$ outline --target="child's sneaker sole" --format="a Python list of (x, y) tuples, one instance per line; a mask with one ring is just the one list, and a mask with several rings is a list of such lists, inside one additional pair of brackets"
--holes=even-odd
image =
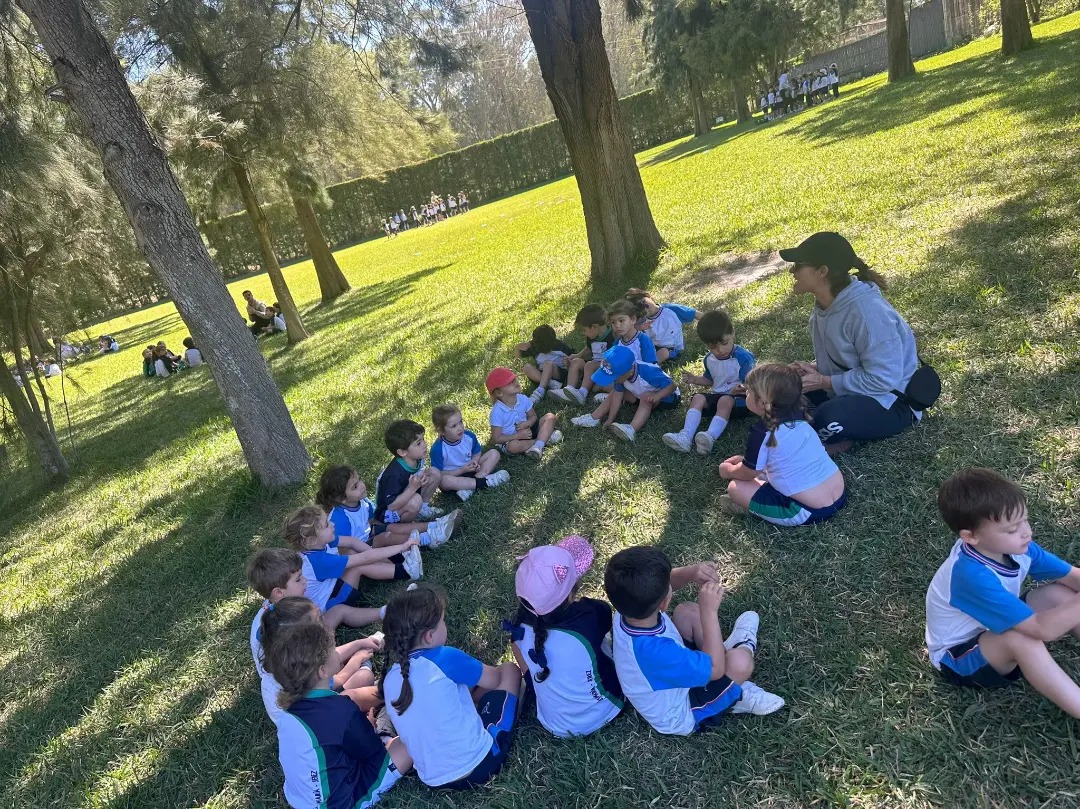
[(690, 442), (683, 433), (667, 433), (662, 436), (662, 442), (668, 447), (676, 451), (684, 453), (688, 453), (691, 448)]
[(703, 456), (711, 454), (714, 444), (714, 439), (707, 432), (701, 431), (696, 434), (694, 438), (694, 448), (696, 453)]

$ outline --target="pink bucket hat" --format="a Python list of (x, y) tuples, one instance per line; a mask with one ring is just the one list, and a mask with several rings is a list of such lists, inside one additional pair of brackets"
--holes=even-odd
[(576, 583), (592, 565), (595, 551), (584, 537), (572, 534), (554, 544), (531, 549), (521, 560), (515, 576), (516, 594), (530, 611), (539, 616), (552, 612), (570, 596)]

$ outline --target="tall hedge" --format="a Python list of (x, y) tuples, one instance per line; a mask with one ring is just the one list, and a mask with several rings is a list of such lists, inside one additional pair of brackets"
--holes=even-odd
[[(334, 205), (319, 215), (330, 244), (337, 247), (382, 235), (381, 220), (389, 213), (427, 201), (432, 191), (441, 196), (465, 190), (473, 204), (502, 197), (531, 186), (571, 174), (570, 160), (558, 122), (553, 120), (375, 176), (363, 177), (331, 186), (327, 190)], [(661, 91), (649, 90), (619, 99), (623, 118), (634, 150), (645, 149), (689, 132), (693, 128), (690, 110), (685, 98), (669, 98)], [(259, 252), (248, 217), (242, 212), (203, 224), (203, 232), (221, 272), (228, 278), (260, 270)], [(306, 248), (291, 203), (266, 206), (266, 212), (272, 223), (277, 254), (282, 262), (306, 257)]]

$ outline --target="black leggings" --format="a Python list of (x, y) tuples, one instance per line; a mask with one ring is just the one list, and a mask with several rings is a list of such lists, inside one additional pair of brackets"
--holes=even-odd
[(830, 398), (821, 390), (808, 393), (807, 398), (813, 407), (812, 423), (824, 444), (832, 444), (847, 440), (858, 441), (879, 440), (897, 435), (916, 423), (914, 412), (898, 399), (888, 410), (869, 395), (849, 395)]

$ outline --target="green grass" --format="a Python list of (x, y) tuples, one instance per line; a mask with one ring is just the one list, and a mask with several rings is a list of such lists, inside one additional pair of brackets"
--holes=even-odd
[[(490, 787), (476, 794), (444, 798), (408, 778), (383, 803), (402, 806), (1073, 806), (1080, 802), (1077, 725), (1025, 687), (989, 694), (962, 693), (942, 686), (927, 664), (922, 635), (924, 589), (953, 540), (936, 515), (933, 493), (941, 479), (961, 465), (993, 465), (1026, 486), (1038, 539), (1061, 556), (1080, 558), (1077, 320), (1080, 309), (1080, 122), (1073, 92), (1080, 82), (1080, 13), (1037, 27), (1038, 49), (1009, 64), (985, 41), (921, 62), (919, 80), (890, 88), (879, 75), (845, 89), (840, 101), (767, 127), (721, 128), (705, 139), (668, 144), (641, 155), (645, 185), (669, 249), (647, 283), (672, 300), (731, 309), (741, 341), (763, 360), (809, 357), (808, 300), (791, 298), (784, 274), (733, 291), (724, 284), (729, 256), (789, 245), (817, 229), (838, 228), (893, 284), (889, 296), (915, 327), (921, 349), (941, 370), (946, 393), (922, 428), (843, 457), (851, 505), (829, 524), (787, 532), (721, 514), (714, 463), (670, 453), (658, 439), (682, 414), (655, 417), (635, 447), (565, 425), (569, 440), (546, 454), (540, 468), (512, 459), (512, 484), (469, 501), (463, 535), (427, 558), (426, 571), (450, 591), (450, 641), (491, 662), (507, 656), (498, 622), (512, 610), (514, 554), (574, 531), (596, 540), (599, 571), (613, 551), (634, 543), (656, 543), (680, 563), (715, 557), (733, 591), (720, 609), (723, 624), (750, 606), (764, 615), (757, 682), (788, 697), (789, 709), (770, 718), (731, 721), (707, 736), (661, 739), (632, 714), (587, 741), (555, 741), (527, 714), (508, 768)], [(243, 562), (255, 547), (280, 543), (281, 516), (310, 497), (312, 488), (269, 495), (253, 484), (208, 373), (196, 370), (165, 382), (140, 378), (140, 347), (161, 337), (176, 345), (186, 333), (171, 304), (148, 309), (91, 329), (116, 334), (124, 350), (74, 366), (65, 379), (72, 420), (73, 480), (63, 491), (42, 494), (17, 459), (0, 477), (0, 775), (0, 805), (16, 807), (275, 806), (279, 803), (281, 771), (247, 648), (247, 629), (258, 599), (243, 584)], [(457, 400), (475, 430), (486, 424), (483, 373), (540, 321), (566, 329), (582, 301), (615, 299), (624, 289), (591, 289), (583, 224), (574, 181), (565, 179), (480, 208), (438, 227), (344, 250), (339, 259), (356, 290), (324, 307), (309, 263), (285, 271), (314, 337), (291, 350), (279, 336), (263, 342), (266, 357), (317, 465), (348, 460), (372, 483), (385, 457), (380, 432), (394, 416), (427, 421), (433, 404)], [(721, 441), (716, 456), (738, 452), (747, 426), (737, 423)], [(236, 300), (245, 287), (268, 300), (270, 283), (262, 276), (230, 284)], [(1080, 678), (1078, 644), (1063, 640), (1056, 654)], [(587, 577), (585, 593), (602, 596), (601, 575)]]

